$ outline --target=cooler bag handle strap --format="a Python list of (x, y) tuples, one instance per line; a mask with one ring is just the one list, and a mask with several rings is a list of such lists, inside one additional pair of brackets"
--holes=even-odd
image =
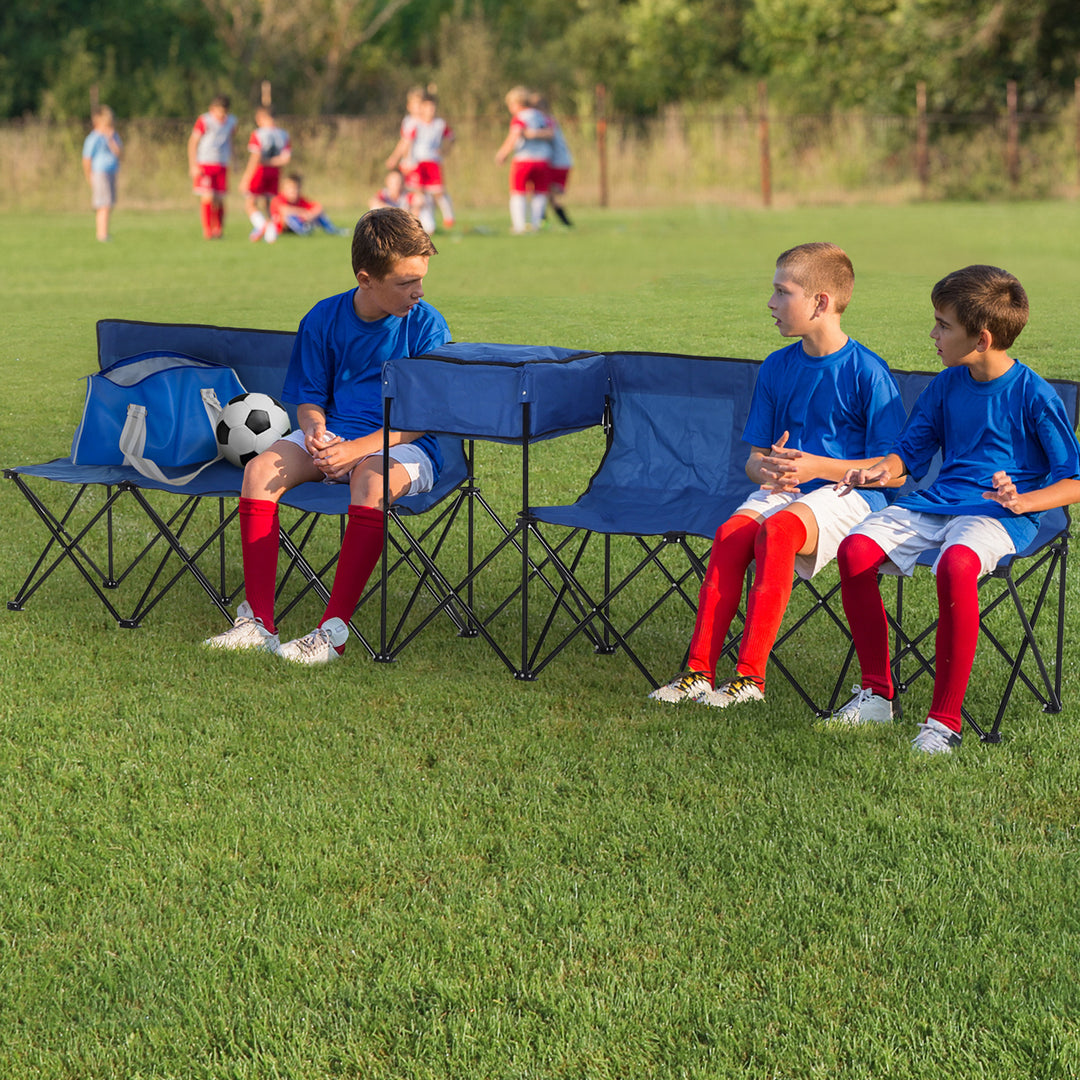
[[(186, 485), (209, 466), (222, 459), (224, 453), (219, 445), (217, 456), (188, 474), (178, 477), (167, 476), (156, 463), (144, 456), (146, 437), (146, 407), (133, 403), (128, 405), (126, 420), (119, 439), (119, 447), (124, 456), (124, 464), (134, 467), (140, 474), (162, 483), (178, 486)], [(222, 411), (222, 407), (213, 388), (201, 388), (200, 394), (211, 429), (215, 428)]]

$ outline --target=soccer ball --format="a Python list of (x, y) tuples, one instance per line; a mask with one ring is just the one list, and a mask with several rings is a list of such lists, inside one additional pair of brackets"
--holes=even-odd
[(269, 395), (255, 392), (234, 396), (223, 408), (215, 430), (216, 438), (226, 460), (241, 468), (255, 456), (267, 449), (291, 431), (289, 416), (281, 403)]

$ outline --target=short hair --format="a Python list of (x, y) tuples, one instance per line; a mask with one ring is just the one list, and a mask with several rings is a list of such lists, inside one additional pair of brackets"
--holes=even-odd
[(354, 230), (352, 245), (352, 263), (354, 275), (364, 271), (377, 280), (386, 277), (400, 259), (418, 256), (432, 256), (438, 251), (418, 220), (405, 210), (398, 208), (380, 208), (369, 211), (360, 218)]
[(517, 101), (523, 104), (528, 104), (530, 100), (531, 92), (525, 85), (517, 85), (509, 90), (505, 96), (506, 102)]
[(293, 171), (286, 174), (282, 179), (286, 181), (290, 181), (294, 183), (298, 186), (302, 186), (303, 176), (298, 172)]
[(954, 312), (958, 323), (968, 334), (975, 336), (985, 329), (989, 331), (996, 349), (1009, 349), (1026, 324), (1029, 314), (1028, 297), (1018, 279), (1010, 273), (995, 266), (976, 264), (954, 271), (936, 283), (931, 292), (931, 299), (935, 308), (950, 307)]
[(229, 95), (225, 94), (216, 94), (211, 101), (211, 107), (215, 106), (219, 106), (227, 110), (229, 109), (231, 102)]
[(776, 262), (777, 270), (783, 270), (811, 296), (824, 292), (832, 295), (837, 313), (843, 313), (850, 302), (854, 286), (854, 270), (850, 259), (840, 246), (827, 242), (812, 242), (802, 244), (782, 252)]
[(91, 112), (91, 119), (96, 120), (100, 117), (108, 115), (109, 117), (113, 117), (113, 110), (106, 104), (99, 104), (92, 107)]

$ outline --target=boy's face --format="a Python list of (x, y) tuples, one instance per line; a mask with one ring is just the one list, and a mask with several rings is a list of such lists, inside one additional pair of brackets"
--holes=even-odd
[(419, 109), (419, 115), (422, 121), (429, 123), (436, 117), (436, 102), (429, 100), (425, 100), (421, 102)]
[(289, 203), (296, 203), (300, 193), (299, 185), (294, 181), (286, 180), (281, 183), (281, 194), (285, 201)]
[(934, 324), (930, 335), (936, 346), (938, 355), (944, 367), (969, 366), (982, 358), (983, 352), (976, 349), (981, 335), (973, 335), (961, 326), (951, 305), (945, 305), (934, 310)]
[(800, 337), (809, 332), (811, 320), (817, 307), (817, 298), (809, 294), (782, 269), (778, 269), (773, 280), (773, 290), (768, 303), (768, 308), (781, 335), (785, 337)]
[(427, 272), (429, 260), (428, 256), (414, 256), (398, 259), (384, 278), (375, 278), (362, 269), (357, 275), (359, 291), (356, 301), (357, 311), (361, 318), (368, 321), (379, 319), (389, 315), (404, 317), (423, 297), (423, 279)]
[(212, 104), (209, 109), (210, 114), (216, 118), (219, 122), (223, 122), (226, 118), (228, 114), (226, 109), (223, 105), (217, 104)]

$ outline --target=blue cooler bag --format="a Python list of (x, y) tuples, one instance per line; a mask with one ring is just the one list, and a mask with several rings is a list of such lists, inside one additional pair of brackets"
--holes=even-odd
[[(223, 455), (215, 437), (215, 426), (223, 404), (246, 391), (232, 368), (175, 352), (159, 351), (124, 358), (88, 378), (83, 414), (73, 439), (71, 458), (74, 464), (134, 466), (141, 474), (162, 482), (183, 485)], [(200, 467), (185, 476), (166, 476), (161, 467), (182, 469), (196, 465)]]

